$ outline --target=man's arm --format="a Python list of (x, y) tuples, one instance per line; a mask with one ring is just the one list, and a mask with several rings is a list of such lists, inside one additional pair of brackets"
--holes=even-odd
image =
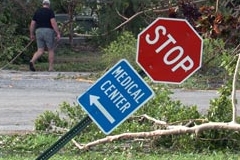
[(57, 40), (60, 40), (60, 32), (55, 18), (52, 18), (51, 20), (51, 24), (53, 28), (57, 35)]
[(36, 23), (36, 21), (32, 20), (30, 24), (29, 31), (30, 29), (30, 39), (33, 40), (35, 39), (35, 34), (34, 34)]

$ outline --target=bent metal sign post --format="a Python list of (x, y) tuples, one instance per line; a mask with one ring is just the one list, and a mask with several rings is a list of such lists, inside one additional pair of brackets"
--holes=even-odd
[(48, 159), (52, 156), (93, 121), (97, 124), (97, 125), (105, 134), (109, 134), (118, 126), (122, 123), (138, 109), (154, 96), (154, 92), (152, 90), (127, 61), (123, 59), (115, 65), (107, 72), (91, 87), (84, 93), (78, 97), (78, 102), (80, 105), (88, 114), (86, 117), (63, 136), (54, 144), (38, 157), (36, 160), (44, 160)]

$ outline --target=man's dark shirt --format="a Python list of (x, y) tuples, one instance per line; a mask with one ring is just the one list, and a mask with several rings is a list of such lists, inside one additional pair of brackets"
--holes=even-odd
[(39, 9), (35, 12), (35, 13), (33, 17), (33, 20), (36, 21), (36, 29), (39, 28), (53, 28), (50, 21), (52, 18), (56, 18), (55, 17), (53, 10), (48, 8), (41, 8)]

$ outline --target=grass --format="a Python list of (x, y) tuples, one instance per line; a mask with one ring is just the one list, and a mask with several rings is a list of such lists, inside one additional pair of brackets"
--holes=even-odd
[[(50, 158), (52, 160), (89, 160), (152, 160), (214, 160), (240, 160), (240, 153), (234, 153), (231, 151), (211, 151), (213, 152), (208, 151), (199, 153), (193, 153), (189, 152), (187, 153), (176, 151), (169, 149), (165, 149), (156, 147), (152, 147), (146, 148), (140, 146), (139, 143), (128, 143), (128, 145), (124, 142), (111, 143), (107, 144), (94, 148), (84, 151), (80, 151), (70, 142), (59, 151)], [(58, 139), (59, 135), (55, 134), (45, 134), (37, 133), (39, 134), (17, 135), (6, 135), (0, 136), (0, 144), (1, 142), (0, 151), (0, 160), (32, 160), (37, 158), (44, 151)]]
[(66, 54), (66, 52), (65, 50), (62, 54), (61, 51), (57, 56), (56, 54), (55, 66), (56, 70), (72, 71), (83, 72), (96, 72), (104, 70), (106, 66), (103, 64), (101, 59), (102, 57), (102, 53), (99, 51), (98, 50), (94, 51), (83, 51), (75, 50)]
[[(240, 159), (240, 155), (238, 154), (232, 154), (219, 152), (215, 152), (211, 154), (195, 154), (191, 153), (187, 154), (179, 153), (180, 154), (172, 153), (168, 153), (162, 154), (160, 153), (146, 154), (137, 153), (133, 152), (127, 151), (125, 152), (116, 152), (108, 154), (96, 152), (88, 152), (81, 154), (73, 154), (59, 153), (51, 157), (51, 160), (70, 160), (68, 159), (75, 160), (238, 160)], [(0, 154), (0, 160), (31, 160), (35, 159), (39, 156), (37, 155), (33, 155), (30, 154), (26, 155), (13, 155), (1, 156)]]
[[(102, 52), (98, 50), (89, 51), (84, 49), (78, 48), (72, 49), (67, 47), (65, 48), (58, 48), (58, 49), (55, 54), (55, 60), (54, 67), (56, 71), (71, 72), (98, 72), (104, 70), (106, 67), (106, 65), (102, 63)], [(43, 56), (39, 58), (35, 65), (37, 71), (47, 71), (48, 69), (48, 56), (49, 55), (45, 54)], [(16, 63), (11, 64), (7, 65), (4, 69), (15, 70), (25, 71), (29, 71), (28, 64), (28, 60), (24, 63), (19, 64), (16, 59)], [(6, 65), (5, 64), (7, 63), (0, 63), (1, 67)], [(30, 58), (30, 55), (29, 57), (26, 59), (31, 59)]]

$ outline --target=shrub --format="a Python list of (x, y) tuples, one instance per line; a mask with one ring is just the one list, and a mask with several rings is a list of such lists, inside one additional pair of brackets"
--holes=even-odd
[(117, 63), (120, 59), (125, 59), (129, 61), (135, 68), (136, 66), (135, 60), (136, 50), (136, 44), (137, 40), (136, 39), (131, 32), (124, 31), (115, 41), (114, 41), (110, 43), (107, 47), (103, 49), (104, 54), (102, 58), (105, 64), (110, 67)]

